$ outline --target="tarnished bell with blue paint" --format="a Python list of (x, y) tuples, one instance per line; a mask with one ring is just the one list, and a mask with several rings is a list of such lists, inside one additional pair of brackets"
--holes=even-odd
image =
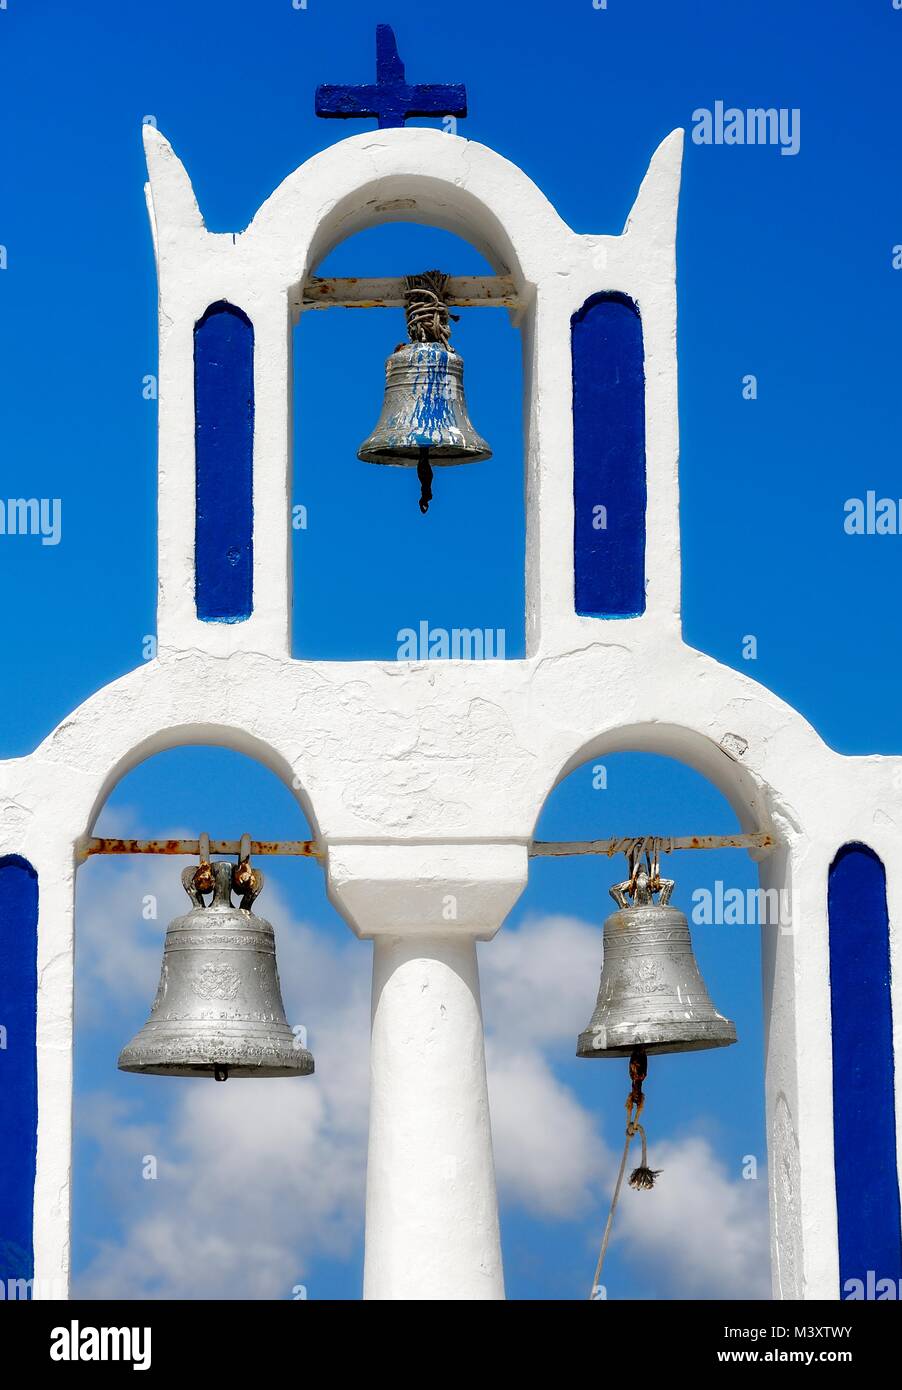
[(365, 462), (410, 467), (423, 463), (426, 450), (429, 465), (445, 466), (485, 460), (491, 457), (491, 448), (474, 428), (469, 417), (463, 386), (463, 358), (442, 342), (407, 342), (398, 347), (387, 360), (385, 394), (382, 410), (374, 431), (359, 448), (358, 457)]
[[(576, 1054), (581, 1057), (628, 1057), (638, 1048), (649, 1054), (701, 1050), (730, 1045), (737, 1039), (735, 1024), (716, 1012), (695, 960), (686, 915), (668, 904), (674, 881), (651, 878), (642, 868), (631, 879), (609, 890), (620, 906), (604, 923), (603, 964), (595, 1011), (586, 1029), (580, 1034)], [(660, 892), (660, 902), (654, 902), (654, 892)]]
[(270, 924), (249, 910), (264, 881), (260, 871), (247, 869), (244, 882), (233, 890), (241, 894), (240, 906), (232, 906), (234, 865), (221, 861), (205, 867), (212, 872), (213, 897), (208, 905), (196, 884), (197, 868), (184, 869), (181, 880), (193, 904), (191, 911), (171, 922), (167, 931), (160, 981), (148, 1022), (118, 1056), (119, 1070), (155, 1075), (233, 1077), (278, 1077), (306, 1075), (314, 1071), (313, 1059), (290, 1028), (285, 1015), (275, 957), (274, 934)]

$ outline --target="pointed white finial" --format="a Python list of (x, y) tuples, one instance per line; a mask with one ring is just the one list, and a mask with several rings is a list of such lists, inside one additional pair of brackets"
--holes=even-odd
[(147, 187), (148, 202), (156, 235), (175, 228), (204, 230), (204, 223), (188, 174), (166, 138), (154, 125), (148, 123), (143, 126), (144, 147), (149, 179)]
[(624, 234), (642, 238), (658, 244), (673, 246), (675, 240), (684, 135), (683, 128), (677, 128), (662, 141), (652, 158), (624, 227)]

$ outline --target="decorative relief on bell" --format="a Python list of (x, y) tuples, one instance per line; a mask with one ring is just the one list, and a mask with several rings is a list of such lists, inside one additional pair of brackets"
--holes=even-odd
[(625, 967), (621, 972), (621, 978), (625, 981), (627, 988), (632, 988), (637, 994), (648, 995), (654, 993), (667, 992), (668, 984), (663, 980), (661, 967), (653, 961), (646, 959), (632, 966)]
[(228, 965), (216, 965), (208, 962), (189, 983), (194, 993), (203, 998), (234, 999), (238, 993), (240, 978), (237, 972)]

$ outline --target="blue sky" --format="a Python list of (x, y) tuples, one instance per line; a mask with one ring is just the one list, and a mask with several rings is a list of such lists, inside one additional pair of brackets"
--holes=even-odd
[[(846, 752), (898, 752), (899, 619), (891, 602), (902, 536), (845, 534), (844, 502), (869, 492), (898, 498), (900, 293), (899, 63), (902, 15), (889, 0), (741, 5), (569, 0), (564, 5), (394, 4), (203, 0), (138, 7), (10, 1), (0, 12), (0, 246), (0, 388), (4, 424), (0, 495), (62, 499), (61, 543), (0, 535), (0, 582), (15, 601), (0, 690), (0, 756), (25, 754), (92, 691), (138, 664), (155, 616), (155, 404), (141, 388), (156, 366), (156, 282), (143, 197), (142, 119), (152, 116), (185, 162), (210, 229), (239, 231), (285, 174), (324, 145), (374, 124), (323, 122), (312, 115), (317, 82), (372, 79), (376, 21), (393, 23), (411, 80), (464, 80), (472, 114), (459, 130), (520, 163), (577, 231), (619, 232), (654, 148), (670, 130), (715, 104), (799, 108), (801, 148), (686, 145), (678, 249), (683, 607), (686, 640), (760, 680), (800, 709), (832, 745)], [(233, 1090), (118, 1076), (116, 1051), (142, 1021), (152, 995), (164, 922), (141, 919), (144, 894), (159, 894), (159, 918), (180, 908), (174, 866), (93, 863), (81, 871), (75, 1261), (85, 1289), (286, 1297), (302, 1281), (313, 1298), (358, 1296), (369, 956), (327, 906), (316, 866), (273, 866), (265, 901), (296, 972), (282, 969), (290, 1011), (307, 1023), (320, 1067), (291, 1129), (268, 1082), (246, 1103)], [(523, 530), (518, 341), (504, 314), (480, 310), (456, 325), (474, 423), (496, 449), (491, 463), (439, 474), (434, 507), (423, 521), (409, 474), (365, 467), (353, 457), (379, 410), (383, 360), (401, 334), (395, 313), (308, 315), (297, 331), (295, 500), (308, 508), (308, 529), (295, 534), (295, 653), (337, 659), (394, 655), (397, 629), (417, 623), (505, 628), (509, 656), (523, 652)], [(499, 940), (481, 949), (508, 1286), (512, 1297), (578, 1297), (590, 1277), (621, 1124), (623, 1077), (617, 1065), (576, 1062), (572, 1047), (592, 1008), (610, 864), (575, 860), (534, 864), (529, 887)], [(648, 1196), (629, 1194), (607, 1268), (610, 1296), (697, 1296), (762, 1289), (764, 1237), (760, 982), (755, 928), (697, 927), (694, 936), (715, 1002), (739, 1024), (741, 1044), (722, 1053), (652, 1062), (648, 1134), (670, 1181)], [(180, 750), (139, 768), (113, 793), (102, 823), (123, 833), (302, 834), (300, 814), (286, 791), (259, 768), (219, 752)], [(651, 829), (674, 833), (732, 828), (729, 809), (695, 774), (662, 760), (623, 755), (609, 761), (606, 791), (582, 768), (549, 799), (538, 833), (555, 839)], [(481, 268), (478, 253), (447, 235), (401, 225), (341, 245), (326, 263), (334, 273), (399, 274), (437, 263), (459, 274)], [(269, 1199), (242, 1196), (217, 1247), (180, 1248), (213, 1199), (243, 1191), (242, 1175), (266, 1162), (274, 1175)], [(679, 857), (677, 902), (714, 880), (751, 885), (751, 865), (738, 853)], [(704, 1191), (695, 1244), (674, 1217)], [(318, 1200), (286, 1225), (299, 1183)], [(160, 1152), (160, 1179), (141, 1180), (140, 1157)], [(260, 1110), (251, 1142), (236, 1104)], [(742, 1180), (742, 1157), (759, 1159), (759, 1180)], [(758, 377), (757, 400), (742, 399), (745, 375)], [(757, 660), (742, 660), (745, 635), (757, 636)], [(543, 970), (549, 949), (566, 967)]]

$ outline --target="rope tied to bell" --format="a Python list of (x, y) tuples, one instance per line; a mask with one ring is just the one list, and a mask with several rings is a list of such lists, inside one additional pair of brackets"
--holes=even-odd
[[(445, 298), (445, 289), (449, 276), (439, 270), (432, 270), (405, 277), (405, 312), (408, 336), (412, 343), (438, 343), (450, 352), (450, 322), (459, 320), (459, 316), (451, 314)], [(428, 446), (420, 450), (416, 471), (421, 487), (419, 506), (422, 514), (427, 512), (432, 496), (431, 486), (433, 475)]]
[(634, 1169), (629, 1178), (629, 1185), (637, 1190), (651, 1190), (654, 1186), (657, 1178), (662, 1170), (653, 1170), (648, 1166), (647, 1155), (647, 1140), (644, 1127), (636, 1121), (633, 1129), (641, 1135), (642, 1151), (641, 1165)]
[(437, 270), (431, 270), (418, 274), (405, 277), (405, 311), (408, 335), (411, 342), (437, 342), (450, 350), (450, 321), (459, 321), (459, 316), (451, 314), (445, 299), (445, 289), (449, 276)]
[(647, 1054), (640, 1048), (636, 1048), (630, 1057), (629, 1066), (631, 1089), (626, 1102), (628, 1120), (625, 1133), (625, 1142), (611, 1204), (607, 1218), (589, 1297), (591, 1301), (595, 1300), (621, 1190), (631, 1143), (637, 1132), (641, 1137), (642, 1149), (641, 1164), (632, 1171), (628, 1185), (637, 1191), (651, 1190), (662, 1170), (652, 1170), (648, 1165), (646, 1132), (638, 1118), (646, 1101), (641, 1086), (647, 1075)]

